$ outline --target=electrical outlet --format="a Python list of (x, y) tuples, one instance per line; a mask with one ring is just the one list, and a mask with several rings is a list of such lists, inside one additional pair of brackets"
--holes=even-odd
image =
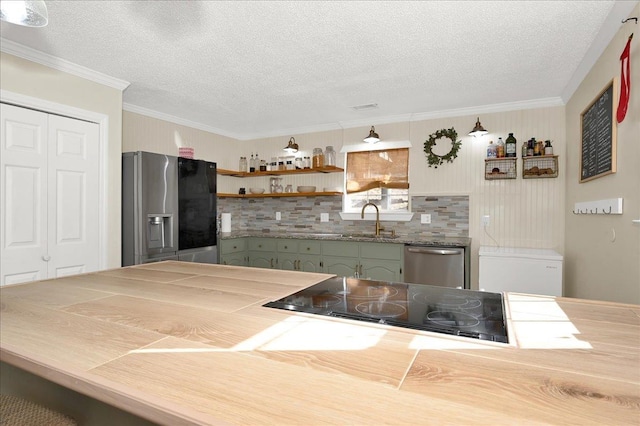
[(329, 222), (329, 214), (327, 213), (321, 213), (320, 216), (320, 221), (323, 222)]
[(276, 212), (275, 217), (276, 221), (280, 221), (281, 219), (281, 212)]
[(490, 225), (490, 216), (488, 215), (483, 215), (481, 219), (482, 225), (482, 226), (487, 227)]
[(421, 224), (430, 224), (431, 222), (431, 214), (421, 214)]

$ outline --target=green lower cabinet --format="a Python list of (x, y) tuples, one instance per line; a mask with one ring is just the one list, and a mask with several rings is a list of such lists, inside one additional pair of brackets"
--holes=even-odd
[(246, 238), (236, 238), (238, 239), (220, 240), (219, 246), (220, 254), (220, 264), (226, 265), (243, 266), (248, 266), (246, 242)]
[(297, 254), (288, 254), (278, 253), (278, 269), (287, 270), (297, 270), (298, 257)]
[(253, 267), (272, 269), (277, 268), (277, 254), (273, 253), (257, 251), (249, 251), (248, 256), (249, 259), (248, 266)]
[(297, 270), (305, 272), (322, 272), (322, 264), (321, 259), (319, 255), (312, 255), (298, 254), (298, 268)]
[(221, 255), (220, 263), (224, 265), (241, 266), (248, 266), (247, 257), (245, 253), (240, 254), (231, 254)]
[(382, 281), (392, 281), (397, 282), (401, 281), (401, 264), (397, 261), (374, 260), (362, 259), (360, 261), (361, 268), (360, 269), (360, 278)]
[(359, 259), (353, 257), (323, 256), (322, 262), (323, 264), (323, 272), (344, 277), (356, 277), (359, 270)]

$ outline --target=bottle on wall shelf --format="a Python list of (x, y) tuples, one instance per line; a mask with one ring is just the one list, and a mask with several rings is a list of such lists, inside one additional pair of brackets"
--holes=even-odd
[(525, 140), (522, 144), (521, 153), (522, 158), (525, 158), (527, 155), (528, 142), (526, 141)]
[(255, 159), (253, 153), (251, 153), (251, 156), (249, 162), (249, 172), (253, 173), (254, 171), (255, 173)]
[(505, 146), (503, 141), (502, 138), (499, 138), (497, 144), (496, 151), (497, 149), (497, 158), (501, 158), (505, 157)]
[(242, 172), (247, 172), (248, 165), (247, 160), (247, 158), (243, 156), (241, 156), (239, 162), (239, 171)]
[(550, 140), (546, 140), (545, 143), (544, 155), (553, 155), (553, 148)]
[(488, 146), (487, 149), (487, 158), (496, 158), (497, 156), (497, 149), (496, 145), (493, 144), (493, 141), (490, 141)]
[(527, 156), (533, 156), (534, 154), (534, 150), (535, 138), (531, 138), (528, 142), (527, 149)]
[(509, 133), (507, 138), (506, 139), (506, 148), (505, 146), (506, 153), (506, 157), (510, 157), (514, 158), (517, 157), (516, 150), (517, 152), (517, 144), (516, 146), (517, 141), (515, 137), (514, 138), (513, 133)]

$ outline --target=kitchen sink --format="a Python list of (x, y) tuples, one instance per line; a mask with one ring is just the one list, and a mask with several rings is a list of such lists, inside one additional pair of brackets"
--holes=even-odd
[(342, 234), (342, 237), (349, 238), (362, 238), (383, 239), (393, 239), (397, 238), (397, 235), (388, 234), (384, 234), (377, 236), (374, 234)]
[(292, 233), (288, 233), (286, 234), (295, 237), (343, 237), (344, 235), (345, 234), (337, 233), (322, 233), (304, 232), (294, 233), (296, 232)]

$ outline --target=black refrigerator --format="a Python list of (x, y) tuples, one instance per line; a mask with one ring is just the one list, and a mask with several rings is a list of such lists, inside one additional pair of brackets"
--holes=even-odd
[(216, 163), (179, 157), (178, 162), (178, 214), (179, 246), (178, 254), (179, 260), (204, 263), (217, 263), (217, 212), (216, 199), (217, 195), (216, 180)]

